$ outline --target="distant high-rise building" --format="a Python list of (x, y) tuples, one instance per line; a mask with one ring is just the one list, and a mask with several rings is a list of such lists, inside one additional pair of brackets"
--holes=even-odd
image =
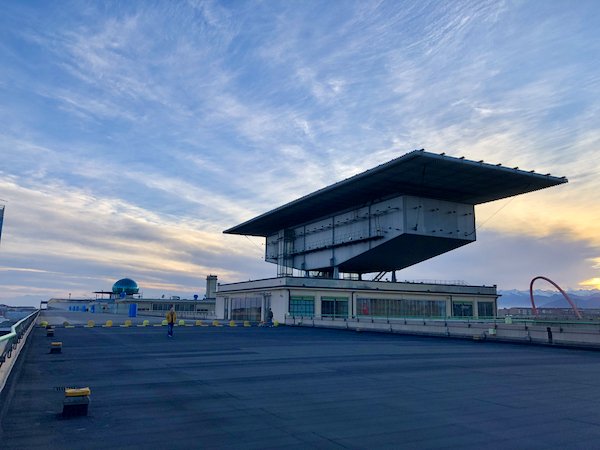
[(0, 243), (1, 241), (2, 231), (3, 221), (5, 206), (6, 205), (0, 204)]

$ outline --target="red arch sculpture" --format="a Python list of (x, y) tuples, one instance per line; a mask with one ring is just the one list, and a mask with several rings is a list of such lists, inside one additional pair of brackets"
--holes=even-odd
[(557, 284), (548, 278), (541, 276), (537, 276), (532, 279), (530, 283), (530, 298), (532, 306), (532, 311), (535, 316), (537, 316), (537, 309), (534, 302), (533, 291), (533, 286), (534, 282), (538, 279), (542, 279), (550, 283), (559, 290), (564, 297), (569, 303), (578, 318), (581, 319), (582, 315), (575, 304), (570, 298), (567, 293), (560, 288)]

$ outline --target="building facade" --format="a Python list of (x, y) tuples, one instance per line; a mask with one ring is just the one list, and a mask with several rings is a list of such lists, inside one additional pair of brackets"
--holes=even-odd
[(274, 320), (282, 322), (288, 317), (321, 318), (386, 318), (391, 319), (414, 318), (493, 318), (496, 314), (498, 294), (495, 286), (476, 286), (424, 283), (341, 280), (295, 277), (280, 277), (261, 280), (219, 285), (215, 307), (215, 315), (221, 319), (231, 320), (266, 321), (268, 310), (272, 310)]

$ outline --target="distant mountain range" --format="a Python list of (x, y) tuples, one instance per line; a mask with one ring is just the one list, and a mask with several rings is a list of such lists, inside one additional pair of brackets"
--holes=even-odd
[[(523, 307), (531, 306), (529, 291), (509, 290), (499, 290), (498, 292), (501, 296), (498, 300), (498, 308)], [(595, 289), (591, 290), (576, 290), (566, 291), (570, 298), (578, 307), (583, 309), (590, 308), (596, 308), (600, 309), (600, 290)], [(560, 292), (554, 291), (538, 290), (534, 290), (534, 298), (536, 307), (544, 307), (567, 308), (571, 306)]]

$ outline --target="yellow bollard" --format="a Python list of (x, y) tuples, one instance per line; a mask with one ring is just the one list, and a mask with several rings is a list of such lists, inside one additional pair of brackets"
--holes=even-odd
[(251, 325), (249, 321), (244, 321), (243, 326), (246, 327), (251, 327)]
[(48, 322), (46, 321), (42, 321), (40, 324), (40, 325), (42, 328), (46, 328), (48, 326)]
[(178, 326), (185, 326), (185, 320), (182, 319), (178, 321)]
[(86, 327), (89, 328), (93, 328), (95, 326), (95, 322), (92, 320), (88, 320), (87, 323)]
[(273, 324), (274, 327), (278, 327), (280, 325), (278, 321), (274, 321)]
[(196, 320), (195, 322), (195, 326), (200, 326), (200, 327), (204, 326), (204, 323), (200, 320)]
[(165, 319), (163, 319), (162, 324), (162, 326), (167, 326), (168, 324), (167, 320)]
[(70, 325), (68, 321), (64, 321), (63, 324), (64, 327), (68, 327)]
[(113, 326), (113, 324), (112, 320), (107, 320), (104, 326), (103, 324), (103, 327), (105, 327), (109, 328)]
[(216, 320), (215, 319), (212, 323), (212, 324), (214, 327), (218, 327), (223, 326)]
[(131, 327), (132, 323), (132, 321), (128, 319), (128, 320), (125, 321), (123, 325), (120, 326), (122, 327)]
[(235, 321), (231, 320), (229, 323), (230, 328), (231, 327), (235, 327), (237, 326)]

